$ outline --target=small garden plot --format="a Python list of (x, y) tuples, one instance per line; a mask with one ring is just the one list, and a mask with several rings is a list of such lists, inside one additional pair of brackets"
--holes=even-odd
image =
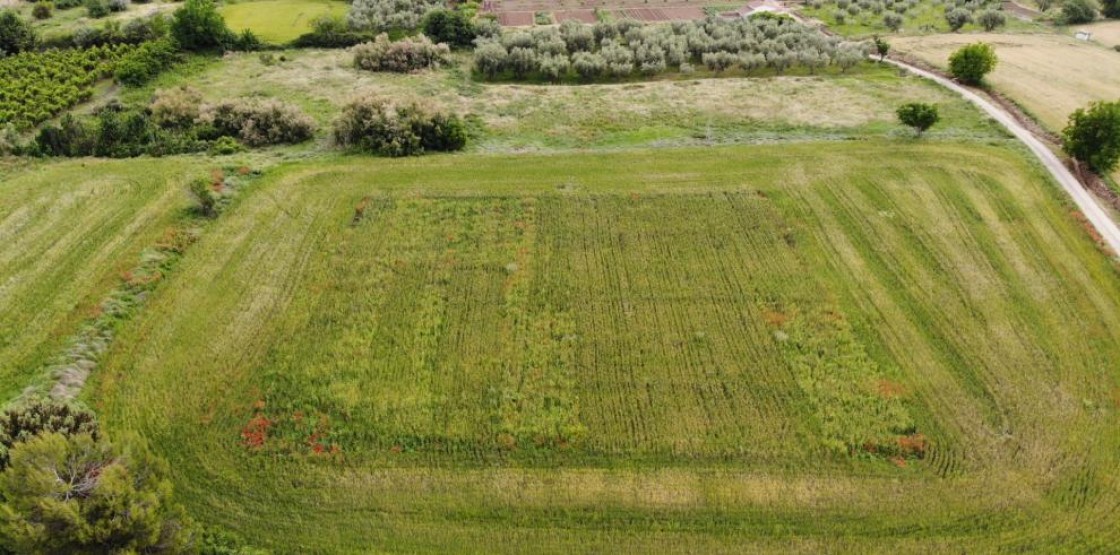
[(251, 0), (223, 6), (220, 10), (231, 30), (238, 32), (249, 30), (266, 42), (277, 44), (287, 43), (310, 31), (315, 19), (325, 16), (344, 16), (347, 11), (347, 4), (338, 0)]

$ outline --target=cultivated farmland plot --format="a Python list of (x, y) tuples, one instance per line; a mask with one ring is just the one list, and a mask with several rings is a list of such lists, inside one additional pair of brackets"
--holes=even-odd
[(187, 164), (177, 161), (163, 163), (159, 172), (113, 163), (90, 162), (57, 166), (45, 172), (25, 171), (0, 179), (0, 333), (0, 394), (9, 400), (27, 386), (37, 370), (47, 364), (63, 347), (65, 338), (77, 324), (97, 310), (97, 304), (114, 285), (120, 273), (133, 266), (143, 247), (155, 243), (184, 212), (189, 202), (177, 185)]
[(179, 495), (199, 518), (231, 527), (258, 546), (305, 552), (470, 550), (482, 544), (487, 551), (866, 551), (914, 548), (1105, 551), (1115, 544), (1118, 452), (1120, 288), (1115, 266), (1096, 247), (1040, 172), (1014, 152), (976, 144), (899, 145), (873, 141), (532, 156), (450, 156), (404, 161), (325, 160), (279, 167), (209, 230), (141, 315), (125, 326), (86, 394), (115, 434), (131, 428), (152, 439), (173, 465)]

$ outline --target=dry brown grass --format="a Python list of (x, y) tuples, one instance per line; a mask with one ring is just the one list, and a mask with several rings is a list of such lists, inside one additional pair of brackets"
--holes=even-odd
[[(945, 68), (950, 54), (964, 44), (981, 41), (994, 45), (1000, 62), (987, 81), (996, 89), (1005, 93), (1028, 111), (1050, 131), (1059, 132), (1064, 128), (1070, 113), (1092, 101), (1120, 99), (1120, 53), (1093, 43), (1082, 42), (1068, 36), (1052, 34), (955, 34), (898, 38), (894, 43), (896, 50), (913, 55), (938, 67)], [(1111, 22), (1091, 26), (1095, 40), (1120, 43), (1120, 22)], [(1112, 174), (1114, 179), (1120, 179), (1120, 172)]]
[(1120, 54), (1093, 44), (1081, 42), (1067, 36), (1050, 34), (956, 34), (898, 38), (894, 41), (897, 50), (911, 54), (939, 67), (946, 67), (948, 55), (964, 44), (981, 41), (994, 45), (1000, 63), (988, 78), (989, 83), (1021, 104), (1051, 130), (1058, 131), (1063, 128), (1071, 111), (1095, 100), (1113, 100), (1120, 96)]
[(1088, 25), (1078, 26), (1075, 30), (1086, 30), (1092, 33), (1094, 41), (1109, 48), (1120, 45), (1120, 21), (1106, 21)]

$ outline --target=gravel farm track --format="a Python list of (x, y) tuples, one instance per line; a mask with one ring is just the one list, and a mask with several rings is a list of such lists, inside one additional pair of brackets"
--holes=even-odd
[(1073, 200), (1086, 219), (1099, 233), (1102, 241), (1106, 244), (1114, 255), (1120, 252), (1120, 229), (1105, 211), (1051, 150), (1038, 138), (1011, 115), (974, 92), (942, 76), (898, 60), (887, 59), (886, 62), (907, 70), (937, 83), (957, 93), (977, 106), (1011, 132), (1017, 138), (1026, 145)]

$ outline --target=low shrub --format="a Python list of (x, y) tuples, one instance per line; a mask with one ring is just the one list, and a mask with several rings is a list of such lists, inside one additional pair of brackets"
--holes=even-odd
[(249, 29), (245, 29), (240, 34), (234, 35), (232, 41), (227, 45), (231, 50), (249, 52), (262, 50), (265, 46), (258, 36)]
[(36, 3), (32, 10), (32, 14), (35, 19), (42, 20), (49, 19), (52, 14), (52, 3), (41, 1)]
[(233, 137), (223, 136), (214, 141), (207, 152), (211, 155), (229, 155), (244, 151), (245, 150), (244, 146)]
[(211, 181), (205, 178), (196, 178), (188, 184), (187, 191), (190, 197), (194, 200), (196, 209), (198, 213), (205, 217), (214, 217), (217, 213), (217, 206), (220, 199), (220, 194), (215, 190)]
[(236, 137), (247, 146), (260, 146), (284, 143), (298, 143), (308, 140), (313, 136), (315, 129), (314, 121), (297, 107), (275, 99), (246, 101), (236, 100), (203, 106), (197, 119), (197, 123), (212, 129), (214, 134), (214, 139), (224, 136)]
[(466, 126), (459, 116), (434, 109), (428, 105), (414, 102), (398, 106), (383, 98), (367, 97), (356, 100), (345, 107), (334, 127), (334, 139), (338, 145), (355, 150), (393, 157), (419, 155), (428, 152), (461, 150), (465, 146), (467, 138)]
[(447, 62), (450, 54), (450, 48), (445, 44), (436, 44), (424, 35), (392, 42), (386, 33), (377, 35), (374, 41), (354, 46), (354, 65), (360, 69), (372, 71), (406, 72), (424, 69), (434, 69)]
[(107, 0), (107, 6), (110, 11), (115, 13), (118, 12), (123, 12), (127, 10), (130, 4), (129, 0)]

